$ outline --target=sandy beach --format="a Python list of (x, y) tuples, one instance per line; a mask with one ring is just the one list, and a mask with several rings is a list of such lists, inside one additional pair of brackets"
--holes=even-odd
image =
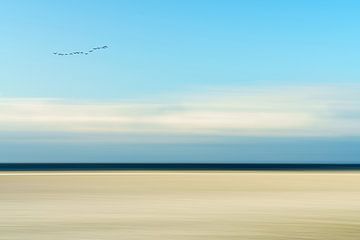
[(78, 172), (0, 172), (0, 240), (7, 240), (55, 240), (142, 239), (278, 239), (312, 239), (317, 240), (360, 239), (360, 172)]

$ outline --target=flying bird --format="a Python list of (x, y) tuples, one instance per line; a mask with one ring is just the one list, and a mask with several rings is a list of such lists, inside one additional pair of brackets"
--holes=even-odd
[(81, 54), (87, 55), (91, 53), (93, 53), (98, 50), (105, 49), (106, 49), (109, 47), (106, 45), (103, 46), (95, 47), (85, 52), (82, 51), (78, 52), (69, 52), (65, 53), (63, 52), (61, 53), (57, 52), (53, 52), (54, 55), (63, 56), (69, 56)]

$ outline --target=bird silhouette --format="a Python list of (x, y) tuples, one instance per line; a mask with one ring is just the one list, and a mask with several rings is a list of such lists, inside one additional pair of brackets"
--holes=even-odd
[(63, 56), (67, 56), (80, 55), (80, 54), (84, 55), (88, 55), (95, 52), (95, 51), (108, 48), (108, 46), (106, 45), (102, 46), (94, 47), (88, 51), (84, 52), (83, 51), (71, 52), (64, 53), (64, 52), (61, 53), (57, 52), (53, 52), (54, 55)]

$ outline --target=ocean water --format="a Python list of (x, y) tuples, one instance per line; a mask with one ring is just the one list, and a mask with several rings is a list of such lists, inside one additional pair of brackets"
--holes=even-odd
[(253, 171), (181, 172), (151, 171), (153, 172), (115, 172), (0, 172), (0, 240), (22, 240), (26, 239), (47, 240), (140, 239), (277, 239), (312, 239), (317, 240), (360, 239), (360, 172), (299, 172), (289, 171), (257, 172)]

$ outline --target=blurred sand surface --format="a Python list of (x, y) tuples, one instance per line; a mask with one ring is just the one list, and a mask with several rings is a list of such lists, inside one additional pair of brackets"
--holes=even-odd
[(131, 239), (135, 240), (156, 239), (186, 240), (199, 239), (252, 239), (256, 240), (265, 239), (283, 240), (294, 239), (335, 240), (360, 239), (360, 172), (142, 172), (74, 173), (31, 173), (4, 173), (0, 174), (0, 240), (106, 240)]

